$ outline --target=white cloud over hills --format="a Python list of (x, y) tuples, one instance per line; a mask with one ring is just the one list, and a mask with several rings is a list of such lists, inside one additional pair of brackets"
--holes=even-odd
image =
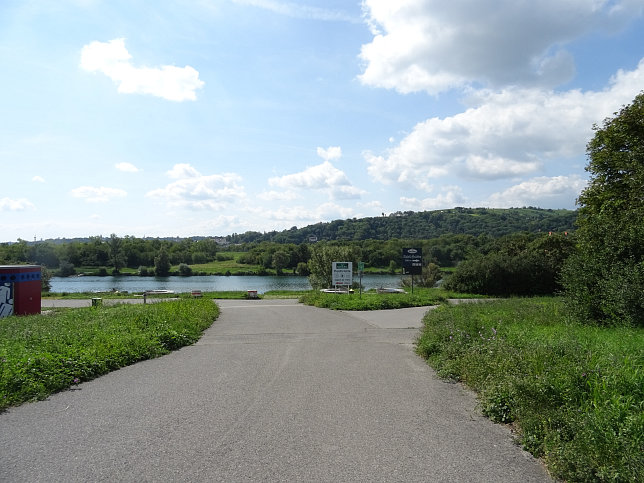
[(200, 80), (198, 71), (191, 66), (179, 67), (171, 65), (165, 65), (158, 67), (137, 67), (131, 62), (132, 57), (125, 46), (125, 39), (119, 38), (106, 42), (94, 41), (84, 46), (81, 51), (80, 67), (90, 72), (100, 72), (111, 78), (118, 86), (118, 93), (137, 94), (148, 94), (168, 100), (179, 102), (189, 100), (196, 100), (196, 90), (203, 87), (204, 82)]

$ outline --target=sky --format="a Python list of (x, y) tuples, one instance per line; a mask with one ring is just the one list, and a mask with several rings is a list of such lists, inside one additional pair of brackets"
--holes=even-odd
[(331, 220), (386, 215), (399, 211), (437, 210), (458, 207), (533, 207), (572, 209), (588, 180), (586, 148), (594, 129), (644, 89), (644, 0), (239, 0), (0, 0), (0, 242), (95, 236), (222, 236), (249, 231), (283, 230)]

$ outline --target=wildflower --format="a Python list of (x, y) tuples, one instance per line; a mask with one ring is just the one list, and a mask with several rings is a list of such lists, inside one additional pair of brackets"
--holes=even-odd
[(74, 378), (73, 382), (74, 384), (78, 384), (80, 383), (80, 379), (78, 378)]

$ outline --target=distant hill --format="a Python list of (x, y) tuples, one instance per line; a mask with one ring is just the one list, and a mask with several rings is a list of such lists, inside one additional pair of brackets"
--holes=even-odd
[(418, 212), (407, 211), (393, 213), (385, 216), (356, 219), (337, 220), (325, 223), (319, 223), (301, 228), (294, 227), (288, 230), (263, 233), (250, 231), (243, 234), (235, 234), (225, 237), (229, 243), (245, 243), (267, 241), (298, 244), (306, 241), (337, 240), (363, 240), (370, 239), (387, 240), (396, 238), (401, 239), (431, 239), (447, 234), (468, 234), (476, 236), (483, 234), (498, 237), (517, 232), (551, 232), (573, 231), (577, 212), (572, 210), (558, 210), (531, 208), (492, 209), (488, 208), (464, 208), (458, 207), (453, 209)]

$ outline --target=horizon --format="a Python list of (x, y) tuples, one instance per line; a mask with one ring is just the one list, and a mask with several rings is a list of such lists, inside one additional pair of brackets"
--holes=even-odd
[[(205, 238), (218, 239), (224, 239), (238, 235), (243, 235), (247, 233), (259, 233), (263, 235), (271, 233), (279, 233), (293, 229), (302, 230), (320, 224), (328, 224), (339, 221), (346, 221), (359, 220), (371, 218), (392, 217), (404, 216), (409, 212), (402, 212), (382, 213), (378, 215), (360, 218), (352, 218), (331, 220), (298, 227), (296, 226), (280, 230), (272, 230), (258, 231), (250, 230), (240, 233), (235, 232), (223, 235), (200, 235), (196, 234), (184, 236), (170, 235), (160, 235), (150, 236), (146, 235), (138, 236), (127, 234), (113, 234), (120, 238), (129, 237), (134, 238), (147, 239), (175, 240)], [(80, 240), (88, 240), (94, 238), (99, 238), (102, 240), (106, 240), (110, 238), (112, 234), (107, 235), (101, 234), (96, 234), (92, 235), (82, 235), (74, 237), (67, 237), (63, 236), (54, 238), (28, 240), (23, 239), (12, 241), (0, 241), (3, 244), (13, 244), (22, 241), (31, 244), (45, 242), (60, 242)], [(567, 209), (548, 209), (531, 206), (527, 207), (494, 208), (478, 207), (462, 207), (457, 207), (449, 208), (438, 210), (427, 210), (413, 213), (428, 213), (453, 211), (461, 209), (468, 210), (522, 210), (527, 209), (541, 211), (578, 211), (575, 209), (571, 210)]]
[(520, 5), (510, 0), (482, 0), (475, 5), (434, 0), (305, 0), (297, 3), (285, 0), (160, 0), (148, 9), (124, 0), (60, 0), (56, 3), (37, 1), (0, 4), (0, 59), (7, 75), (1, 76), (0, 165), (5, 176), (0, 200), (1, 242), (117, 235), (141, 237), (224, 237), (234, 233), (277, 231), (345, 219), (373, 217), (400, 211), (430, 211), (468, 206), (499, 208), (537, 206), (546, 209), (577, 209), (575, 201), (588, 182), (586, 148), (594, 129), (644, 89), (644, 3), (621, 0), (570, 3), (551, 0)]

